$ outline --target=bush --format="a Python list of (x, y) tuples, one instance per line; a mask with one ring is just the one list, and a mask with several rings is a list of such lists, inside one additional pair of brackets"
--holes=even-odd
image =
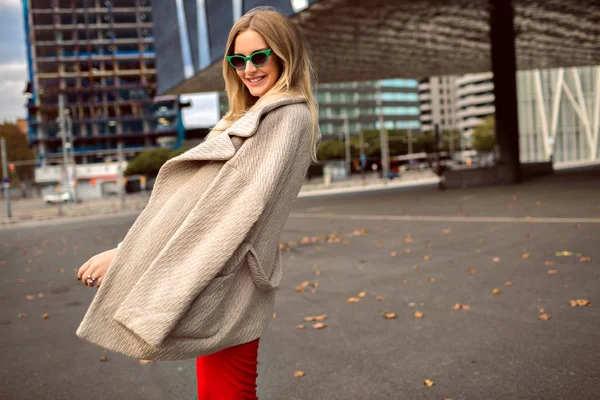
[(186, 151), (187, 149), (172, 150), (161, 148), (150, 150), (139, 153), (133, 160), (129, 161), (128, 165), (124, 173), (125, 176), (140, 175), (144, 175), (150, 177), (155, 177), (164, 163), (170, 159)]

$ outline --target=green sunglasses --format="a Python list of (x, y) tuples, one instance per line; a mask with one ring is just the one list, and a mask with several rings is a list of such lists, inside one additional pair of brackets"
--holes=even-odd
[(239, 55), (226, 56), (227, 60), (234, 69), (240, 70), (246, 68), (246, 62), (249, 60), (254, 66), (259, 67), (264, 66), (267, 62), (272, 51), (272, 49), (269, 49), (256, 52), (247, 57)]

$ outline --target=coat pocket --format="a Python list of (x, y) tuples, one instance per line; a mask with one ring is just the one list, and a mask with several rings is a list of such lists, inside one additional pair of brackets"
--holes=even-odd
[(231, 299), (231, 294), (234, 285), (235, 273), (228, 275), (214, 278), (197, 297), (193, 302), (190, 307), (172, 331), (171, 336), (182, 338), (207, 338), (215, 335), (222, 325), (222, 321), (227, 318), (226, 312), (227, 304)]

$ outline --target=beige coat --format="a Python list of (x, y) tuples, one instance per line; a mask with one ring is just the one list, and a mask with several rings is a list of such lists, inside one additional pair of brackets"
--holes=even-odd
[(256, 339), (262, 334), (273, 316), (274, 294), (283, 274), (278, 240), (293, 202), (300, 189), (310, 162), (309, 145), (311, 122), (308, 106), (303, 99), (287, 97), (272, 100), (253, 108), (224, 132), (212, 135), (203, 143), (168, 161), (160, 170), (149, 202), (128, 232), (88, 310), (77, 331), (79, 337), (106, 348), (139, 359), (175, 360), (193, 358)]

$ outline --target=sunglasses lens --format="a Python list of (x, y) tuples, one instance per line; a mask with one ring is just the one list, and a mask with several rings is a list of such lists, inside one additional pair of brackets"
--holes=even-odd
[(268, 58), (266, 54), (264, 53), (257, 53), (252, 56), (251, 60), (254, 65), (259, 66), (264, 65), (267, 61)]
[(244, 68), (245, 64), (245, 59), (241, 57), (233, 57), (229, 59), (231, 60), (230, 61), (233, 66), (238, 69)]

